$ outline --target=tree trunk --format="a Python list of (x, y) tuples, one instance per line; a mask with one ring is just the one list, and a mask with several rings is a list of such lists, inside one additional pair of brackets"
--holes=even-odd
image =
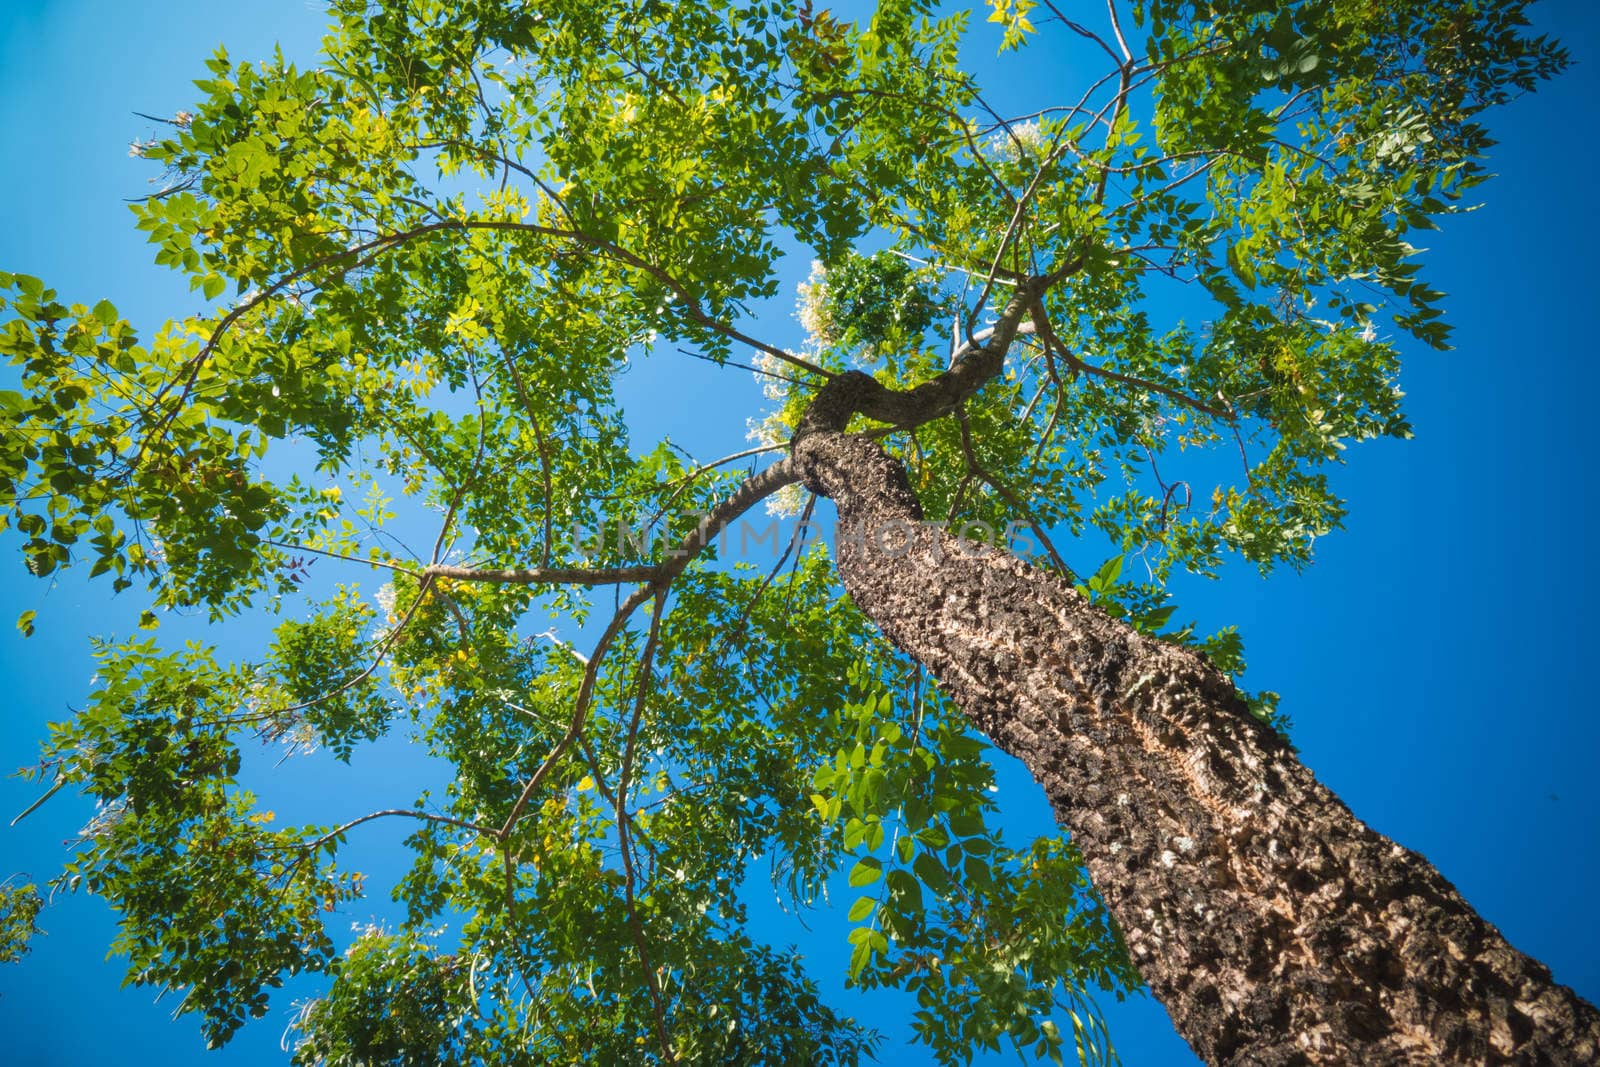
[(841, 520), (835, 560), (845, 589), (895, 644), (928, 668), (983, 733), (1030, 768), (1084, 856), (1095, 885), (1120, 924), (1139, 970), (1194, 1050), (1212, 1064), (1600, 1063), (1600, 1012), (1553, 979), (1546, 967), (1511, 947), (1427, 861), (1370, 829), (1312, 775), (1283, 740), (1249, 714), (1228, 679), (1195, 652), (1144, 636), (1097, 610), (1068, 585), (1001, 551), (966, 546), (927, 526), (900, 465), (871, 440), (819, 427), (796, 440), (793, 453), (808, 487), (834, 500)]

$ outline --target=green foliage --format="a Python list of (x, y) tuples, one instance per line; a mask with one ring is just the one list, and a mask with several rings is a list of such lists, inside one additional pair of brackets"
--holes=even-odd
[(852, 252), (827, 269), (819, 310), (822, 321), (826, 323), (829, 346), (870, 360), (921, 348), (924, 334), (933, 323), (942, 303), (929, 292), (930, 272), (918, 270), (891, 252), (879, 252), (867, 257)]
[(1000, 50), (1004, 51), (1021, 46), (1028, 34), (1037, 32), (1027, 16), (1038, 4), (1032, 0), (988, 0), (989, 6), (994, 8), (987, 21), (1000, 23), (1004, 30)]
[(941, 1063), (964, 1063), (976, 1048), (1001, 1049), (1003, 1040), (1058, 1062), (1063, 1038), (1051, 1015), (1067, 1010), (1081, 1056), (1096, 1063), (1114, 1059), (1083, 990), (1118, 991), (1138, 984), (1110, 917), (1092, 893), (1076, 850), (1062, 837), (1041, 838), (1020, 849), (1009, 846), (986, 819), (997, 811), (984, 744), (970, 734), (959, 712), (933, 693), (908, 716), (895, 714), (890, 692), (874, 692), (869, 667), (854, 664), (846, 676), (855, 696), (833, 718), (854, 739), (814, 772), (811, 802), (824, 822), (842, 829), (842, 846), (857, 858), (846, 879), (850, 887), (867, 890), (850, 907), (851, 979), (862, 986), (895, 985), (916, 993), (915, 1029)]
[[(259, 620), (267, 647), (218, 650), (145, 634), (98, 644), (99, 672), (82, 712), (54, 727), (35, 775), (96, 803), (61, 882), (111, 902), (131, 982), (177, 988), (213, 1043), (226, 1041), (290, 974), (320, 972), (326, 987), (299, 1015), (297, 1063), (856, 1063), (878, 1044), (872, 1031), (821, 1002), (798, 957), (751, 941), (740, 894), (762, 874), (792, 907), (847, 900), (851, 983), (912, 991), (917, 1033), (943, 1063), (1009, 1045), (1030, 1056), (1113, 1057), (1090, 997), (1139, 984), (1069, 841), (1001, 837), (988, 750), (953, 706), (841, 599), (823, 549), (798, 550), (763, 574), (736, 543), (703, 551), (659, 598), (559, 580), (562, 569), (650, 563), (740, 482), (730, 465), (698, 464), (669, 439), (633, 441), (615, 384), (631, 363), (689, 351), (722, 363), (757, 345), (771, 403), (755, 417), (780, 446), (823, 372), (864, 365), (885, 385), (914, 389), (980, 338), (1023, 275), (1056, 276), (997, 376), (950, 417), (886, 432), (930, 517), (1018, 535), (1036, 560), (1142, 631), (1199, 646), (1230, 676), (1245, 671), (1240, 635), (1175, 626), (1166, 583), (1179, 571), (1213, 576), (1229, 557), (1299, 568), (1344, 514), (1329, 472), (1353, 442), (1409, 434), (1397, 382), (1402, 345), (1448, 340), (1413, 241), (1469, 202), (1487, 175), (1482, 112), (1560, 69), (1565, 53), (1526, 32), (1519, 0), (1142, 0), (1083, 44), (1099, 80), (1064, 89), (1036, 74), (1035, 42), (1076, 30), (1040, 19), (1030, 0), (991, 0), (987, 20), (918, 0), (881, 0), (854, 20), (806, 2), (338, 0), (316, 64), (210, 58), (196, 103), (141, 149), (167, 183), (132, 209), (157, 261), (187, 278), (203, 310), (141, 329), (109, 302), (73, 303), (32, 275), (1, 271), (0, 520), (40, 578), (77, 565), (140, 598), (142, 632), (189, 613)], [(279, 827), (241, 778), (251, 748), (354, 764), (396, 730), (424, 749), (444, 784), (352, 821)], [(365, 889), (337, 860), (347, 839), (378, 818), (406, 824), (410, 869), (391, 890), (405, 917), (338, 946), (339, 910)], [(790, 354), (748, 319), (789, 280), (781, 250), (797, 246), (822, 263), (802, 310), (812, 343)], [(1025, 118), (997, 117), (961, 56), (975, 40), (1025, 92)], [(8, 895), (6, 933), (31, 925), (37, 896)], [(626, 601), (600, 650), (565, 645), (603, 630)], [(619, 518), (658, 546), (618, 543)], [(1250, 706), (1281, 730), (1275, 693)]]
[(339, 978), (328, 997), (306, 1003), (295, 1025), (300, 1034), (292, 1061), (297, 1064), (358, 1065), (412, 1067), (464, 1063), (467, 1039), (457, 1031), (469, 993), (470, 977), (454, 959), (436, 957), (414, 934), (393, 935), (369, 927), (333, 966)]
[(35, 885), (29, 882), (16, 883), (15, 878), (0, 882), (0, 964), (18, 962), (31, 950), (28, 941), (40, 931), (36, 921), (44, 902)]
[(313, 616), (310, 621), (286, 620), (279, 625), (268, 657), (278, 675), (273, 679), (289, 706), (273, 711), (280, 718), (299, 711), (321, 745), (329, 748), (339, 760), (348, 763), (357, 742), (374, 740), (385, 732), (393, 708), (370, 673), (363, 676), (352, 670), (366, 652), (366, 631), (376, 613), (372, 607), (361, 602), (353, 590), (341, 590), (326, 607), (325, 613)]
[(119, 913), (120, 929), (112, 950), (129, 958), (128, 982), (187, 990), (180, 1011), (200, 1013), (209, 1043), (220, 1046), (247, 1020), (266, 1013), (269, 993), (289, 975), (326, 969), (334, 951), (322, 917), (360, 893), (360, 876), (338, 873), (332, 862), (332, 842), (309, 828), (271, 830), (274, 813), (257, 809), (251, 792), (236, 787), (241, 756), (229, 733), (257, 716), (237, 711), (252, 681), (245, 671), (219, 669), (209, 651), (193, 645), (178, 655), (161, 654), (152, 640), (100, 646), (98, 685), (88, 706), (71, 722), (54, 727), (41, 767), (54, 767), (58, 782), (76, 785), (96, 800), (96, 815), (82, 831), (59, 885), (103, 894)]

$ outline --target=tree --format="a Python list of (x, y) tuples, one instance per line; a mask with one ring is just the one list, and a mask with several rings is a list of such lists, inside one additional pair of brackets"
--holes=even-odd
[[(99, 685), (82, 714), (53, 734), (39, 774), (103, 802), (66, 875), (114, 902), (135, 981), (184, 987), (209, 1036), (224, 1041), (288, 973), (329, 970), (334, 982), (301, 1016), (301, 1062), (853, 1060), (871, 1039), (818, 1001), (793, 958), (750, 942), (733, 891), (752, 857), (773, 856), (786, 889), (806, 900), (849, 865), (856, 981), (916, 989), (919, 1032), (945, 1058), (1004, 1039), (1055, 1052), (1051, 1003), (1147, 979), (1202, 1055), (1263, 1062), (1593, 1057), (1595, 1013), (1475, 916), (1430, 866), (1373, 835), (1312, 780), (1279, 735), (1272, 694), (1237, 695), (1238, 637), (1172, 629), (1167, 577), (1215, 569), (1225, 554), (1298, 567), (1341, 513), (1320, 469), (1351, 440), (1406, 432), (1380, 314), (1428, 345), (1446, 338), (1406, 235), (1455, 209), (1483, 177), (1481, 112), (1561, 67), (1560, 50), (1521, 33), (1521, 3), (1153, 4), (1100, 30), (1018, 0), (992, 5), (1002, 43), (1026, 64), (1033, 18), (1105, 57), (1104, 79), (1003, 119), (957, 61), (967, 19), (886, 3), (861, 22), (775, 4), (340, 5), (320, 70), (213, 60), (201, 102), (143, 148), (170, 182), (136, 209), (158, 252), (216, 306), (140, 340), (111, 304), (65, 305), (36, 278), (8, 274), (5, 349), (24, 381), (6, 400), (8, 505), (35, 574), (79, 561), (165, 609), (279, 617), (271, 646), (243, 663), (142, 638), (102, 645)], [(407, 725), (452, 769), (442, 797), (336, 824), (278, 829), (236, 780), (248, 735), (353, 759), (361, 743)], [(631, 356), (682, 349), (730, 366), (752, 349), (772, 391), (758, 449), (711, 465), (631, 444), (612, 386)], [(402, 928), (370, 931), (339, 956), (321, 916), (363, 887), (336, 864), (346, 836), (378, 818), (415, 822)], [(803, 486), (837, 504), (841, 535), (750, 571), (723, 540), (755, 504)], [(993, 831), (986, 764), (967, 720), (1034, 768), (1071, 835), (1012, 848)], [(801, 307), (813, 340), (798, 354), (756, 337), (743, 309), (775, 290), (780, 250), (800, 244), (820, 257)], [(1157, 472), (1172, 445), (1209, 454), (1210, 504)], [(1054, 545), (1064, 532), (1113, 556), (1079, 583)], [(374, 604), (352, 584), (328, 587), (314, 557), (386, 579)], [(589, 656), (535, 632), (540, 614), (591, 626)], [(1161, 321), (1168, 281), (1201, 329)], [(423, 553), (402, 548), (423, 526), (421, 504), (437, 510)], [(731, 462), (794, 449), (741, 479)], [(463, 920), (453, 944), (427, 935), (442, 916)], [(1037, 549), (1028, 567), (983, 540)], [(1081, 1006), (1077, 1041), (1105, 1053)], [(957, 523), (962, 541), (919, 524), (926, 515)]]

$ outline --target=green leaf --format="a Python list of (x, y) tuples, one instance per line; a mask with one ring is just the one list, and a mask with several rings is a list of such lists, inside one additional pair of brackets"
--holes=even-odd
[(873, 953), (872, 946), (864, 939), (855, 945), (852, 951), (848, 966), (848, 974), (851, 980), (857, 979), (870, 961)]
[(861, 887), (875, 882), (882, 876), (882, 864), (878, 859), (869, 856), (861, 859), (853, 866), (848, 876), (848, 884), (852, 887)]
[(920, 852), (912, 863), (912, 869), (919, 879), (938, 895), (942, 897), (948, 895), (952, 884), (948, 873), (944, 867), (932, 853)]
[(1098, 592), (1108, 592), (1115, 587), (1121, 575), (1125, 558), (1119, 555), (1110, 558), (1102, 563), (1090, 580), (1090, 586)]
[(923, 909), (921, 885), (912, 875), (903, 870), (896, 869), (888, 873), (886, 881), (891, 905), (900, 915), (914, 917), (920, 915)]

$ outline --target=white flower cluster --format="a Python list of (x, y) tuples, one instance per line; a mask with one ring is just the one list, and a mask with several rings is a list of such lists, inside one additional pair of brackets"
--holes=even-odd
[[(747, 418), (747, 439), (764, 447), (774, 447), (787, 444), (792, 435), (792, 429), (778, 412), (773, 412), (761, 419)], [(798, 484), (790, 484), (769, 496), (765, 502), (765, 509), (768, 515), (777, 518), (787, 518), (797, 516), (803, 507), (804, 494)]]
[(292, 724), (282, 735), (280, 740), (288, 750), (283, 757), (316, 755), (320, 748), (317, 730), (309, 723), (301, 721)]
[(391, 624), (395, 622), (397, 617), (395, 612), (396, 596), (396, 590), (393, 583), (386, 583), (374, 593), (374, 599), (383, 611), (386, 619)]
[(1036, 120), (1013, 125), (993, 135), (990, 140), (990, 148), (998, 156), (1011, 162), (1033, 164), (1040, 163), (1053, 147), (1047, 143), (1040, 125)]
[(106, 837), (123, 819), (127, 811), (127, 801), (121, 798), (110, 800), (97, 800), (95, 813), (89, 821), (79, 832), (80, 839), (86, 840)]
[(747, 418), (747, 440), (761, 447), (768, 448), (777, 446), (787, 441), (790, 435), (779, 413), (773, 412), (759, 419), (754, 417)]
[(796, 318), (808, 334), (808, 349), (819, 350), (833, 343), (832, 323), (827, 316), (825, 301), (827, 292), (826, 269), (820, 261), (813, 260), (807, 280), (798, 284), (797, 289), (798, 298)]
[(806, 494), (799, 483), (790, 483), (766, 498), (765, 509), (768, 515), (777, 518), (792, 518), (801, 514)]
[(789, 391), (789, 382), (785, 364), (774, 355), (763, 351), (754, 354), (754, 364), (764, 397), (768, 400), (781, 403), (788, 399)]

